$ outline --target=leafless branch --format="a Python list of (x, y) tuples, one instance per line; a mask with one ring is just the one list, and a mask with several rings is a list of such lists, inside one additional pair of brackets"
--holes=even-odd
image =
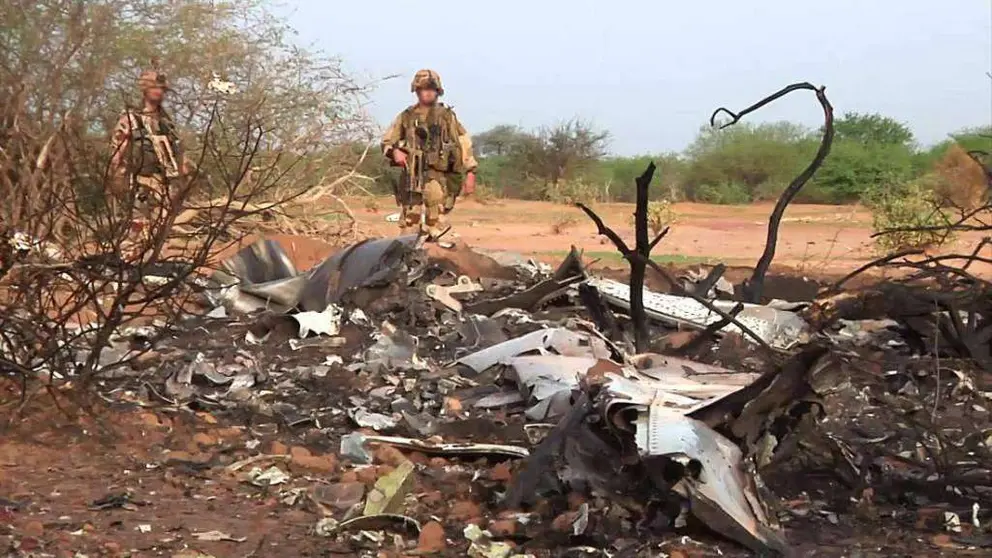
[(723, 107), (718, 108), (711, 116), (710, 123), (715, 126), (717, 116), (722, 113), (729, 114), (732, 120), (721, 125), (721, 129), (736, 124), (745, 116), (795, 91), (806, 90), (813, 91), (822, 108), (824, 115), (823, 135), (818, 150), (813, 159), (801, 173), (782, 192), (770, 217), (765, 248), (749, 280), (744, 283), (745, 298), (752, 303), (761, 303), (765, 276), (775, 255), (780, 224), (785, 211), (789, 204), (815, 173), (829, 154), (834, 136), (834, 125), (833, 108), (825, 94), (825, 86), (817, 87), (807, 82), (792, 84), (736, 113)]

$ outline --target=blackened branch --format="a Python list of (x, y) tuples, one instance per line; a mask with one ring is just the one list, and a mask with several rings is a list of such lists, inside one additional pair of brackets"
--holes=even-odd
[(589, 218), (593, 221), (597, 228), (597, 234), (605, 236), (611, 241), (624, 258), (629, 260), (629, 255), (631, 251), (622, 238), (606, 225), (600, 217), (588, 207), (581, 203), (576, 203), (576, 206), (583, 210)]
[(660, 241), (669, 233), (670, 227), (666, 227), (653, 239), (649, 245), (649, 251), (653, 250)]
[(833, 108), (825, 94), (825, 87), (817, 87), (807, 82), (792, 84), (746, 108), (736, 113), (723, 107), (717, 109), (711, 116), (710, 123), (715, 127), (717, 116), (722, 113), (729, 115), (732, 120), (721, 125), (720, 129), (736, 124), (745, 116), (795, 91), (806, 90), (813, 91), (824, 112), (823, 134), (818, 151), (810, 163), (788, 186), (780, 196), (770, 217), (765, 248), (750, 278), (744, 285), (744, 295), (746, 300), (753, 303), (761, 303), (764, 280), (775, 254), (780, 223), (786, 209), (789, 204), (819, 168), (829, 154), (834, 136), (834, 127)]
[(636, 179), (637, 193), (635, 212), (635, 245), (634, 250), (590, 208), (580, 203), (575, 204), (596, 224), (598, 234), (607, 237), (630, 265), (630, 294), (631, 317), (634, 327), (636, 351), (643, 352), (649, 348), (649, 335), (646, 315), (643, 302), (643, 293), (646, 270), (649, 266), (668, 283), (675, 294), (692, 298), (714, 313), (720, 316), (726, 323), (735, 325), (746, 335), (752, 338), (772, 356), (775, 351), (759, 336), (753, 331), (739, 322), (734, 316), (715, 307), (712, 303), (696, 293), (685, 289), (663, 268), (650, 258), (650, 252), (668, 232), (668, 227), (649, 243), (647, 222), (648, 188), (656, 167), (652, 162), (642, 175)]

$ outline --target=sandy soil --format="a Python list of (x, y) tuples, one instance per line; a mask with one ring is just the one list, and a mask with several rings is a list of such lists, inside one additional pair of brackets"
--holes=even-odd
[[(498, 200), (484, 205), (472, 199), (460, 200), (450, 218), (452, 232), (471, 245), (485, 248), (510, 250), (554, 260), (573, 245), (585, 250), (590, 257), (603, 258), (604, 263), (619, 264), (612, 246), (596, 233), (595, 227), (579, 209), (559, 204), (514, 200)], [(871, 238), (871, 215), (866, 209), (855, 206), (794, 205), (789, 208), (783, 221), (775, 264), (806, 274), (843, 274), (879, 255)], [(739, 206), (723, 206), (683, 203), (675, 207), (679, 220), (653, 254), (657, 259), (676, 264), (714, 263), (719, 262), (734, 266), (753, 266), (764, 248), (767, 231), (767, 222), (774, 205), (767, 203)], [(377, 235), (393, 234), (397, 225), (385, 222), (385, 217), (396, 210), (392, 198), (378, 198), (376, 211), (370, 210), (368, 199), (348, 200), (364, 230)], [(608, 224), (627, 239), (633, 239), (632, 204), (599, 204), (595, 208)], [(956, 242), (943, 248), (944, 253), (971, 246), (982, 237), (979, 233), (959, 236)]]

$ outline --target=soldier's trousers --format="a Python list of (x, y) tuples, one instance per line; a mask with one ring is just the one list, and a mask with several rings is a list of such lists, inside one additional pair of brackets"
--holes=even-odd
[(158, 213), (162, 211), (168, 199), (168, 194), (165, 179), (162, 175), (150, 175), (146, 176), (136, 175), (134, 179), (134, 204), (135, 212), (146, 220), (152, 220), (159, 217)]
[(422, 192), (410, 192), (406, 203), (402, 208), (401, 226), (405, 228), (420, 226), (422, 214), (424, 219), (423, 232), (435, 235), (441, 232), (440, 228), (445, 198), (445, 189), (441, 182), (435, 178), (425, 183)]
[(141, 258), (145, 252), (151, 248), (152, 237), (158, 227), (164, 226), (165, 213), (169, 210), (169, 202), (168, 185), (165, 178), (160, 175), (137, 175), (133, 177), (131, 196), (132, 210), (132, 230), (134, 235), (128, 243), (133, 253), (127, 255), (131, 258)]

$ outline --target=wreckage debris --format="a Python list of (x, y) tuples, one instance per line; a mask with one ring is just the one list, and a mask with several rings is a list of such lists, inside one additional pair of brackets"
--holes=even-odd
[[(743, 309), (736, 317), (739, 322), (759, 335), (761, 339), (773, 347), (784, 350), (791, 349), (804, 340), (808, 327), (804, 320), (793, 311), (780, 309), (769, 305), (743, 304)], [(721, 317), (700, 303), (688, 297), (652, 292), (644, 289), (644, 305), (648, 317), (674, 327), (686, 327), (702, 330), (710, 325), (721, 321)], [(610, 303), (622, 309), (630, 309), (630, 287), (624, 284), (610, 279), (596, 279), (590, 281)], [(728, 313), (739, 303), (731, 301), (714, 300), (710, 303)], [(744, 335), (738, 326), (729, 324), (720, 329)], [(792, 309), (801, 309), (802, 305), (789, 304)]]
[[(521, 458), (529, 456), (529, 451), (524, 447), (496, 444), (472, 443), (465, 442), (453, 443), (446, 443), (440, 440), (421, 440), (410, 438), (364, 435), (357, 433), (353, 433), (348, 436), (347, 449), (349, 456), (355, 455), (361, 458), (368, 454), (360, 453), (356, 448), (364, 448), (366, 444), (381, 444), (395, 447), (411, 451), (416, 451), (429, 455), (458, 456), (500, 456), (512, 458)], [(342, 438), (342, 452), (344, 452), (345, 438)]]
[[(569, 556), (604, 556), (649, 549), (703, 525), (719, 541), (729, 540), (762, 556), (790, 551), (782, 526), (818, 520), (842, 525), (845, 511), (806, 497), (803, 510), (780, 509), (768, 485), (781, 472), (815, 463), (855, 490), (880, 487), (880, 477), (903, 484), (909, 497), (935, 499), (926, 479), (942, 479), (949, 507), (940, 511), (937, 529), (965, 537), (982, 531), (987, 502), (989, 429), (956, 440), (950, 431), (937, 429), (950, 463), (964, 471), (952, 476), (937, 468), (923, 448), (935, 441), (918, 430), (937, 421), (934, 409), (955, 405), (968, 420), (988, 419), (987, 385), (960, 361), (929, 370), (924, 360), (899, 361), (873, 372), (856, 360), (870, 351), (886, 351), (886, 359), (909, 351), (900, 320), (863, 321), (849, 312), (824, 331), (813, 304), (737, 304), (709, 274), (696, 274), (702, 296), (776, 349), (773, 359), (758, 359), (740, 339), (757, 342), (694, 297), (643, 291), (650, 336), (658, 338), (681, 329), (704, 333), (692, 358), (631, 351), (630, 287), (588, 273), (574, 250), (557, 269), (526, 265), (497, 279), (473, 274), (403, 238), (360, 243), (300, 274), (277, 245), (262, 241), (230, 259), (211, 294), (224, 310), (154, 348), (164, 355), (152, 376), (121, 375), (115, 393), (182, 410), (253, 417), (232, 462), (178, 452), (160, 466), (205, 476), (218, 467), (239, 479), (239, 488), (314, 515), (309, 534), (345, 553), (387, 548), (501, 557), (540, 555), (548, 547)], [(332, 449), (319, 455), (303, 448), (270, 448), (268, 441), (287, 434)], [(228, 543), (242, 539), (225, 529), (192, 532), (187, 540)], [(444, 492), (449, 487), (468, 487), (474, 501), (446, 502), (467, 492)], [(130, 509), (134, 501), (118, 496), (100, 505)], [(871, 507), (884, 496), (877, 494), (856, 505)], [(200, 450), (210, 445), (210, 437), (199, 437)], [(418, 502), (435, 490), (431, 505)]]

